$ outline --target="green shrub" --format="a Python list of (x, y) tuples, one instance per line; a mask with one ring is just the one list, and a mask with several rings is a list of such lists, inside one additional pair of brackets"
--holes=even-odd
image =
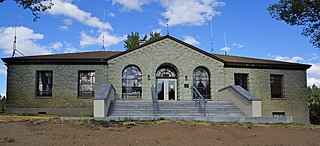
[(309, 109), (310, 119), (310, 123), (313, 124), (320, 124), (320, 88), (316, 87), (318, 86), (313, 85), (312, 87), (308, 87), (308, 92), (309, 94), (308, 99), (309, 97), (308, 101)]
[(0, 94), (0, 113), (3, 113), (4, 112), (5, 100), (6, 100), (5, 96), (1, 96)]

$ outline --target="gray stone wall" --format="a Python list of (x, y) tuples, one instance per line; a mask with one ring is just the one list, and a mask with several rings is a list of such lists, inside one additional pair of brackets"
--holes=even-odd
[[(200, 66), (203, 66), (209, 69), (211, 86), (211, 92), (214, 99), (217, 95), (217, 91), (224, 87), (223, 76), (223, 63), (215, 60), (205, 55), (169, 39), (164, 39), (153, 44), (146, 46), (134, 51), (128, 53), (124, 55), (120, 56), (108, 61), (108, 82), (114, 85), (118, 93), (118, 97), (121, 98), (122, 86), (122, 72), (126, 66), (131, 65), (136, 65), (141, 69), (142, 73), (142, 99), (151, 100), (151, 92), (150, 87), (156, 84), (156, 80), (155, 75), (157, 68), (161, 65), (167, 63), (174, 65), (177, 69), (178, 79), (177, 78), (178, 86), (177, 84), (178, 92), (178, 99), (183, 100), (191, 100), (191, 92), (190, 88), (192, 84), (193, 80), (193, 73), (194, 69)], [(189, 88), (184, 88), (184, 84), (189, 84)], [(148, 75), (150, 75), (150, 80), (148, 80)], [(185, 76), (188, 76), (186, 81)]]
[[(94, 70), (95, 72), (96, 83), (94, 89), (97, 92), (99, 89), (99, 85), (107, 82), (107, 69), (106, 65), (8, 65), (7, 93), (8, 97), (6, 107), (10, 109), (10, 108), (51, 108), (81, 108), (92, 109), (93, 105), (93, 98), (88, 98), (78, 97), (78, 70)], [(48, 97), (44, 96), (36, 96), (36, 83), (37, 85), (36, 76), (36, 71), (47, 70), (53, 71), (53, 79), (52, 96)], [(13, 111), (18, 111), (17, 109)]]
[[(248, 74), (248, 90), (254, 95), (262, 100), (262, 116), (272, 116), (272, 112), (285, 112), (286, 116), (293, 116), (294, 122), (298, 122), (309, 123), (309, 115), (307, 101), (307, 91), (306, 72), (297, 70), (286, 70), (264, 69), (229, 68), (225, 68), (225, 77), (224, 81), (225, 81), (224, 85), (226, 86), (234, 84), (234, 73), (244, 73)], [(283, 75), (283, 98), (279, 99), (272, 99), (271, 96), (270, 75), (272, 74), (279, 75)]]

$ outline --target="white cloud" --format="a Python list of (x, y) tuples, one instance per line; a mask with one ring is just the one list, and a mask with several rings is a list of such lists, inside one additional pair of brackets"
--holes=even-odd
[(112, 13), (107, 14), (111, 17), (115, 17), (115, 15), (116, 14)]
[(190, 36), (186, 35), (188, 36), (183, 36), (184, 40), (184, 42), (185, 42), (191, 45), (199, 45), (200, 44), (194, 37)]
[(7, 74), (7, 70), (3, 69), (0, 69), (0, 75), (6, 75)]
[(227, 53), (232, 49), (228, 47), (224, 47), (219, 50), (226, 52)]
[(73, 22), (72, 19), (64, 19), (63, 21), (64, 25), (68, 25), (66, 26), (72, 25)]
[(60, 42), (56, 42), (50, 45), (52, 46), (48, 47), (51, 48), (55, 50), (60, 51), (63, 46), (64, 45)]
[[(166, 19), (168, 19), (168, 24), (169, 26), (180, 25), (201, 25), (210, 20), (215, 16), (219, 15), (222, 13), (215, 10), (217, 7), (222, 6), (226, 3), (222, 2), (217, 1), (219, 0), (112, 0), (113, 5), (114, 4), (119, 4), (123, 6), (124, 10), (131, 10), (142, 11), (142, 6), (148, 4), (152, 2), (159, 2), (160, 4), (165, 10), (162, 14), (162, 16)], [(167, 21), (163, 20), (159, 20), (161, 25), (166, 25)]]
[(142, 11), (141, 5), (142, 7), (142, 5), (150, 3), (150, 2), (154, 0), (112, 0), (112, 4), (116, 4), (117, 3), (123, 6), (124, 10), (133, 10)]
[(308, 78), (307, 80), (308, 86), (312, 86), (314, 84), (318, 87), (320, 87), (320, 63), (316, 64), (310, 64), (312, 65), (307, 71)]
[(309, 74), (315, 77), (320, 79), (320, 63), (318, 64), (310, 64), (312, 65), (310, 69), (308, 69), (308, 74)]
[[(17, 49), (25, 55), (29, 55), (46, 54), (52, 54), (51, 50), (47, 49), (43, 46), (39, 45), (37, 41), (43, 39), (44, 35), (39, 33), (35, 33), (32, 29), (22, 26), (18, 27), (16, 27), (17, 35)], [(12, 54), (14, 36), (15, 28), (13, 27), (0, 27), (0, 49), (2, 49), (5, 55), (6, 54)]]
[(65, 53), (74, 53), (78, 51), (78, 49), (73, 47), (68, 47), (70, 48), (65, 48), (64, 54)]
[(317, 85), (315, 86), (320, 87), (320, 79), (319, 78), (309, 77), (308, 76), (307, 81), (308, 86), (310, 86)]
[[(297, 63), (306, 63), (312, 65), (307, 71), (307, 84), (308, 86), (312, 86), (314, 84), (319, 87), (320, 87), (320, 63), (313, 64), (311, 63), (305, 62), (305, 59), (299, 56), (287, 57), (288, 56), (274, 55), (269, 55), (273, 58), (278, 61), (283, 61)], [(308, 61), (310, 60), (309, 58)]]
[(68, 30), (70, 25), (72, 25), (73, 21), (72, 19), (64, 19), (63, 21), (63, 25), (58, 28), (65, 30)]
[(243, 44), (239, 43), (233, 43), (232, 46), (238, 48), (243, 48), (245, 46)]
[(105, 47), (109, 47), (110, 46), (115, 45), (117, 44), (125, 39), (125, 36), (120, 37), (118, 36), (112, 35), (107, 32), (99, 32), (99, 34), (95, 36), (90, 36), (84, 32), (80, 32), (80, 39), (81, 37), (80, 44), (81, 46), (96, 45), (102, 44), (103, 36), (104, 36)]
[(155, 29), (151, 30), (152, 32), (161, 33), (162, 29), (160, 28)]
[(4, 65), (0, 65), (0, 75), (6, 75), (7, 73), (6, 66)]
[[(91, 13), (83, 11), (75, 5), (70, 3), (70, 2), (59, 0), (52, 0), (53, 5), (54, 4), (51, 9), (50, 8), (47, 12), (52, 15), (61, 15), (69, 17), (78, 21), (83, 24), (87, 25), (91, 27), (97, 28), (103, 30), (107, 29), (112, 30), (112, 26), (107, 22), (101, 22), (99, 18), (92, 16), (91, 17)], [(66, 29), (68, 27), (62, 27), (62, 28)]]
[[(168, 24), (169, 26), (180, 25), (201, 25), (208, 21), (213, 17), (220, 14), (220, 13), (215, 10), (216, 7), (222, 6), (225, 4), (222, 2), (217, 1), (219, 0), (160, 0), (161, 5), (165, 8), (165, 12), (162, 13), (162, 16), (167, 19), (168, 19)], [(159, 24), (165, 25), (166, 21), (162, 20)]]
[(275, 60), (279, 61), (292, 62), (303, 62), (304, 60), (302, 57), (298, 56), (294, 56), (290, 58), (290, 57), (283, 56), (277, 55), (276, 56), (272, 56)]

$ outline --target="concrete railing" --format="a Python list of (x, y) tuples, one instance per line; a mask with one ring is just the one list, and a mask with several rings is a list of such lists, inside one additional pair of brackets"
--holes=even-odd
[(94, 99), (94, 117), (106, 117), (108, 114), (109, 108), (112, 100), (115, 100), (116, 94), (115, 89), (112, 84), (102, 84), (100, 90), (96, 95)]
[(233, 85), (229, 86), (219, 90), (218, 93), (218, 100), (229, 100), (233, 102), (239, 109), (243, 111), (246, 116), (259, 117), (261, 117), (261, 100), (256, 97), (249, 92), (244, 89), (240, 86), (236, 85)]

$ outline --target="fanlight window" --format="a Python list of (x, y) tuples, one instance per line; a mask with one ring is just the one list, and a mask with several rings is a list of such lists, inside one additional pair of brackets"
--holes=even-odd
[(205, 68), (201, 67), (199, 67), (195, 69), (193, 73), (193, 84), (204, 98), (208, 99), (212, 98), (210, 96), (210, 77), (208, 72)]
[(123, 70), (122, 77), (122, 98), (131, 99), (141, 98), (142, 88), (142, 75), (141, 70), (137, 67), (132, 65), (127, 67)]
[(176, 78), (176, 74), (175, 70), (171, 67), (164, 67), (159, 69), (158, 69), (156, 73), (156, 77), (159, 78)]

